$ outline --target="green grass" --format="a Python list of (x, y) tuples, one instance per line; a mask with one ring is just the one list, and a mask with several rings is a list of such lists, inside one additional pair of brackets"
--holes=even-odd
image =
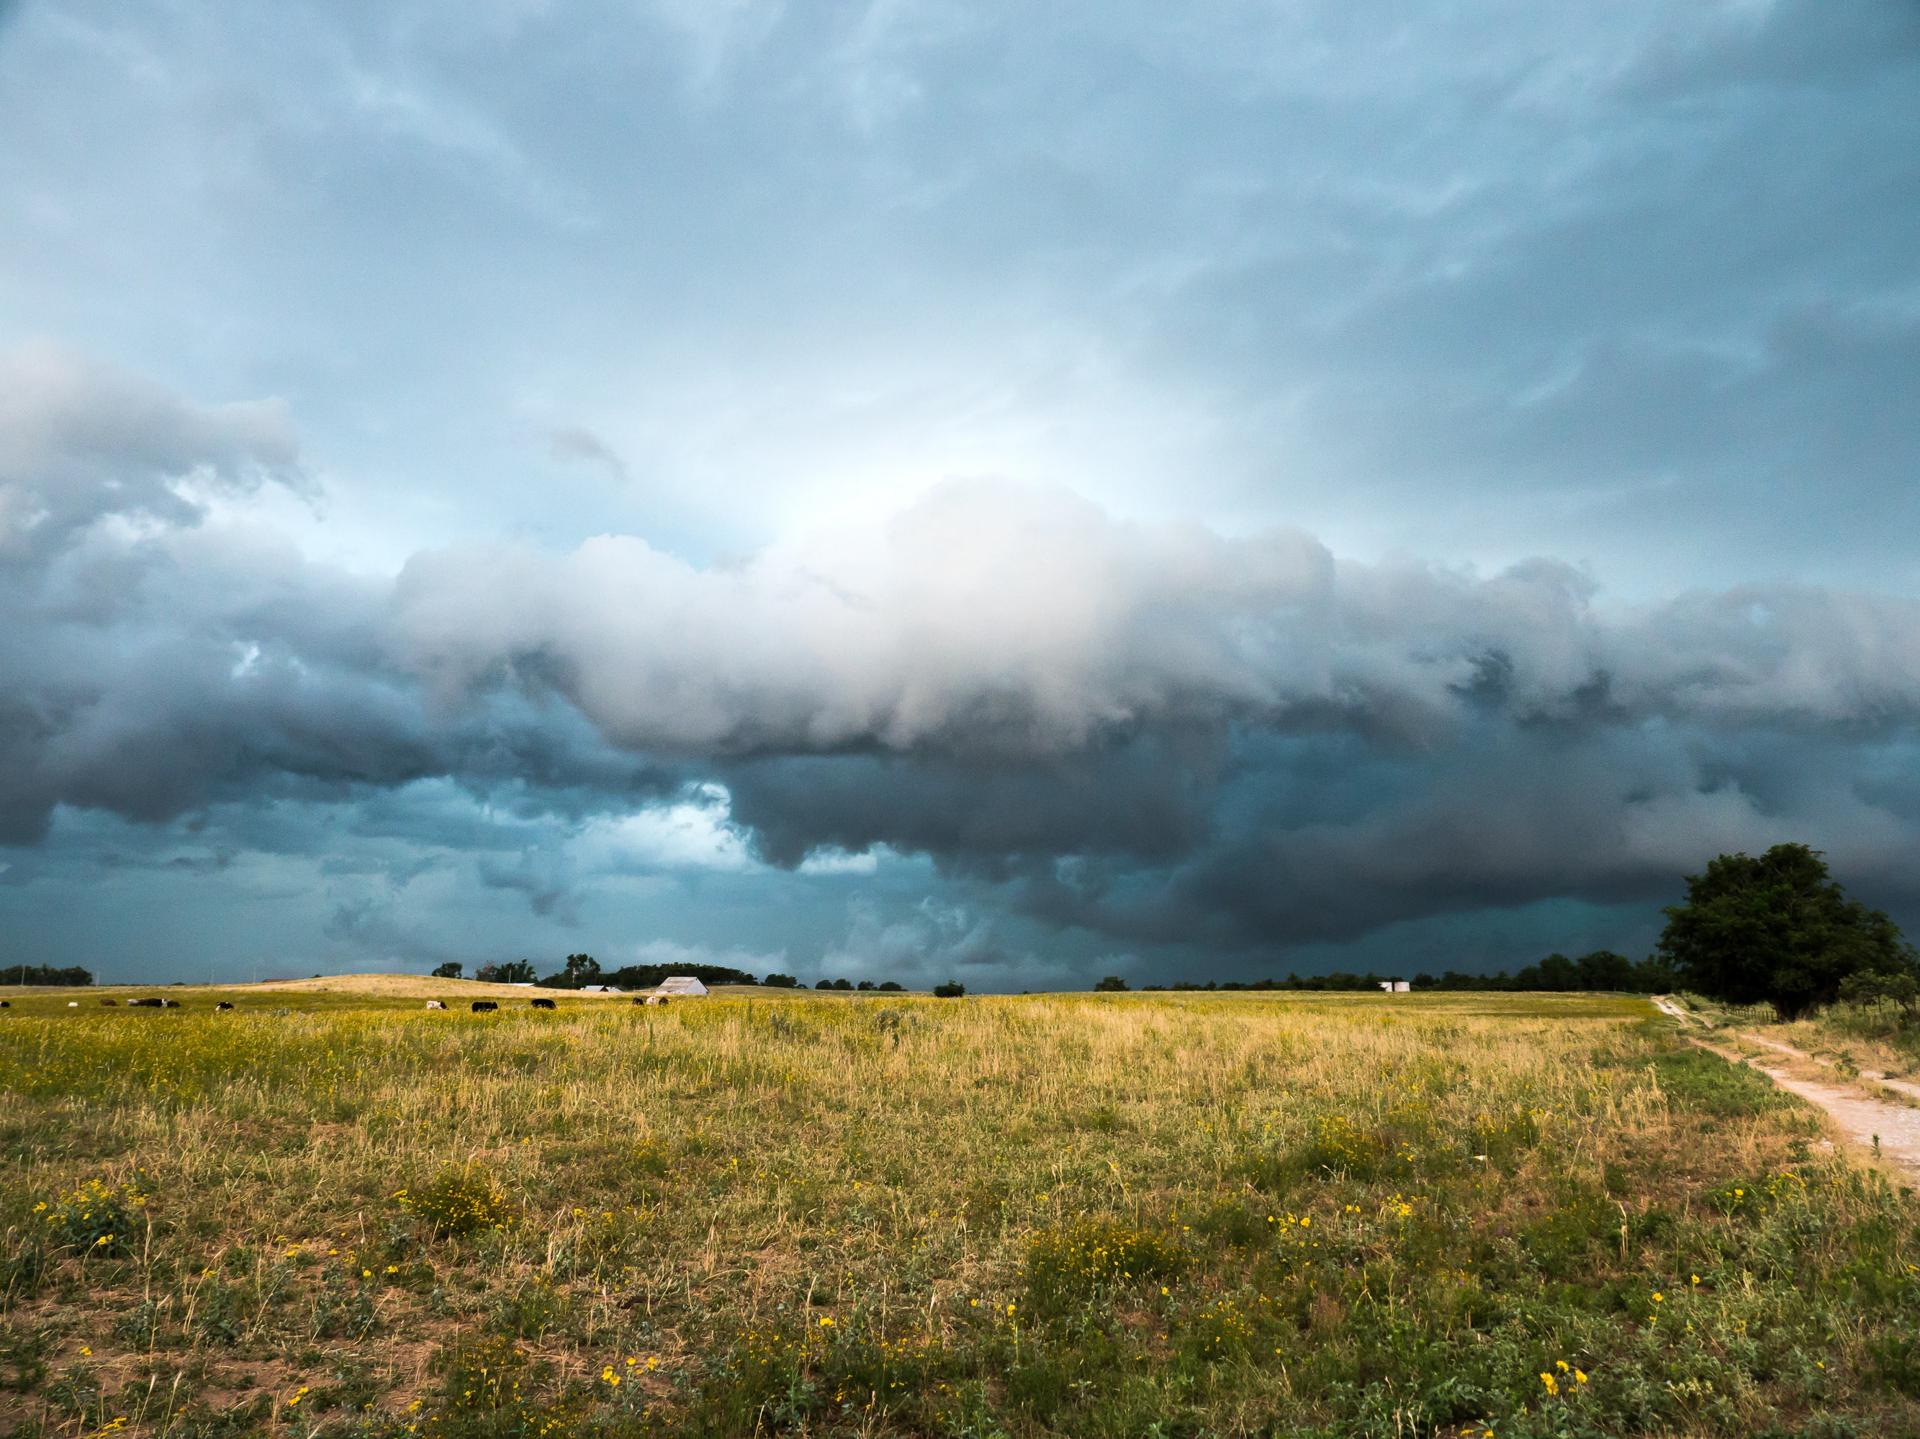
[(17, 1006), (0, 1019), (0, 1434), (330, 1435), (1241, 1435), (1920, 1434), (1920, 1206), (1873, 1173), (1814, 1149), (1810, 1113), (1752, 1076), (1679, 1044), (1641, 1001), (1579, 996), (1074, 996), (941, 1000), (896, 996), (732, 996), (656, 1009), (584, 1001), (551, 1013), (423, 1013), (416, 998), (284, 993), (268, 1008), (217, 1015), (192, 991), (184, 1011)]

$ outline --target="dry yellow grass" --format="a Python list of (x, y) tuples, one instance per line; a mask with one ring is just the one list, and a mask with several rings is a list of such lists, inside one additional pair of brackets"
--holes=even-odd
[[(29, 1381), (0, 1397), (31, 1433), (83, 1434), (120, 1416), (144, 1432), (500, 1435), (542, 1433), (1068, 1434), (1447, 1433), (1748, 1433), (1772, 1423), (1920, 1424), (1919, 1377), (1897, 1358), (1920, 1312), (1914, 1203), (1841, 1158), (1818, 1153), (1819, 1123), (1748, 1076), (1679, 1044), (1643, 1002), (1570, 996), (1056, 996), (972, 999), (753, 993), (655, 1009), (577, 999), (557, 1013), (423, 1013), (418, 998), (472, 987), (378, 976), (356, 988), (277, 988), (271, 1006), (214, 1016), (205, 990), (186, 1011), (14, 1011), (0, 1035), (0, 1138), (11, 1158), (0, 1214), (11, 1226), (4, 1334)], [(49, 1242), (46, 1218), (91, 1180), (122, 1196), (133, 1242)], [(517, 1397), (487, 1390), (478, 1369), (516, 1375)]]

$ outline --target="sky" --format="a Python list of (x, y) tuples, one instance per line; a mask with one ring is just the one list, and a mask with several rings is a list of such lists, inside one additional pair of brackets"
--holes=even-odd
[(1340, 3), (646, 0), (279, 0), (273, 5), (0, 0), (0, 963), (84, 964), (104, 980), (238, 979), (568, 955), (1010, 990), (1357, 970), (1487, 970), (1604, 946), (1645, 954), (1689, 875), (1720, 851), (1813, 843), (1852, 891), (1920, 930), (1920, 6), (1907, 0)]

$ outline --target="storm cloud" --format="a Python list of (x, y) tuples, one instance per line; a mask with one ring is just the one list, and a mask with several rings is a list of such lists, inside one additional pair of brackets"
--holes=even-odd
[[(642, 836), (610, 829), (565, 857), (522, 846), (480, 856), (481, 883), (525, 896), (535, 915), (578, 923), (574, 886), (620, 870), (634, 842), (652, 863), (797, 868), (817, 853), (925, 855), (954, 880), (995, 887), (1033, 919), (1136, 942), (1202, 942), (1232, 949), (1351, 938), (1411, 918), (1570, 896), (1606, 903), (1656, 894), (1704, 853), (1809, 833), (1901, 893), (1917, 815), (1909, 789), (1864, 794), (1848, 770), (1894, 764), (1920, 716), (1920, 609), (1910, 600), (1797, 586), (1749, 586), (1649, 603), (1609, 603), (1595, 576), (1544, 558), (1488, 575), (1408, 561), (1354, 562), (1295, 529), (1230, 536), (1194, 522), (1125, 521), (1066, 491), (993, 482), (950, 482), (884, 522), (793, 537), (733, 563), (696, 565), (632, 536), (600, 536), (568, 552), (494, 544), (427, 551), (384, 582), (315, 565), (273, 532), (214, 517), (225, 490), (290, 481), (298, 447), (272, 402), (207, 408), (63, 355), (55, 405), (37, 403), (29, 433), (8, 436), (10, 512), (63, 518), (17, 522), (9, 585), (6, 833), (31, 840), (59, 804), (157, 822), (236, 796), (298, 793), (343, 804), (436, 778), (488, 797), (509, 786), (536, 812), (664, 817)], [(339, 906), (330, 934), (384, 934), (376, 906)], [(902, 930), (859, 911), (854, 929), (896, 939)], [(37, 351), (11, 361), (30, 380), (49, 362)], [(1792, 781), (1810, 763), (1829, 771), (1819, 787)]]
[(1920, 386), (1920, 194), (1909, 152), (1920, 114), (1920, 13), (1903, 0), (1404, 8), (1391, 25), (1337, 3), (1072, 6), (501, 6), (106, 11), (47, 0), (0, 23), (0, 395), (0, 946), (133, 978), (201, 959), (230, 973), (552, 954), (760, 956), (796, 973), (967, 979), (982, 988), (1396, 961), (1515, 963), (1539, 945), (1639, 945), (1683, 876), (1718, 850), (1810, 841), (1868, 898), (1920, 923)]

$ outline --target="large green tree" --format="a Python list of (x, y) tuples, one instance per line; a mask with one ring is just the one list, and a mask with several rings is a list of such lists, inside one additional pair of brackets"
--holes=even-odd
[(1682, 986), (1729, 1003), (1770, 1003), (1782, 1019), (1793, 1019), (1840, 997), (1842, 985), (1854, 976), (1914, 974), (1916, 955), (1887, 915), (1850, 898), (1830, 876), (1822, 854), (1802, 844), (1780, 844), (1757, 857), (1739, 853), (1716, 857), (1701, 874), (1687, 878), (1687, 902), (1665, 909), (1668, 920), (1657, 953), (1672, 966)]

